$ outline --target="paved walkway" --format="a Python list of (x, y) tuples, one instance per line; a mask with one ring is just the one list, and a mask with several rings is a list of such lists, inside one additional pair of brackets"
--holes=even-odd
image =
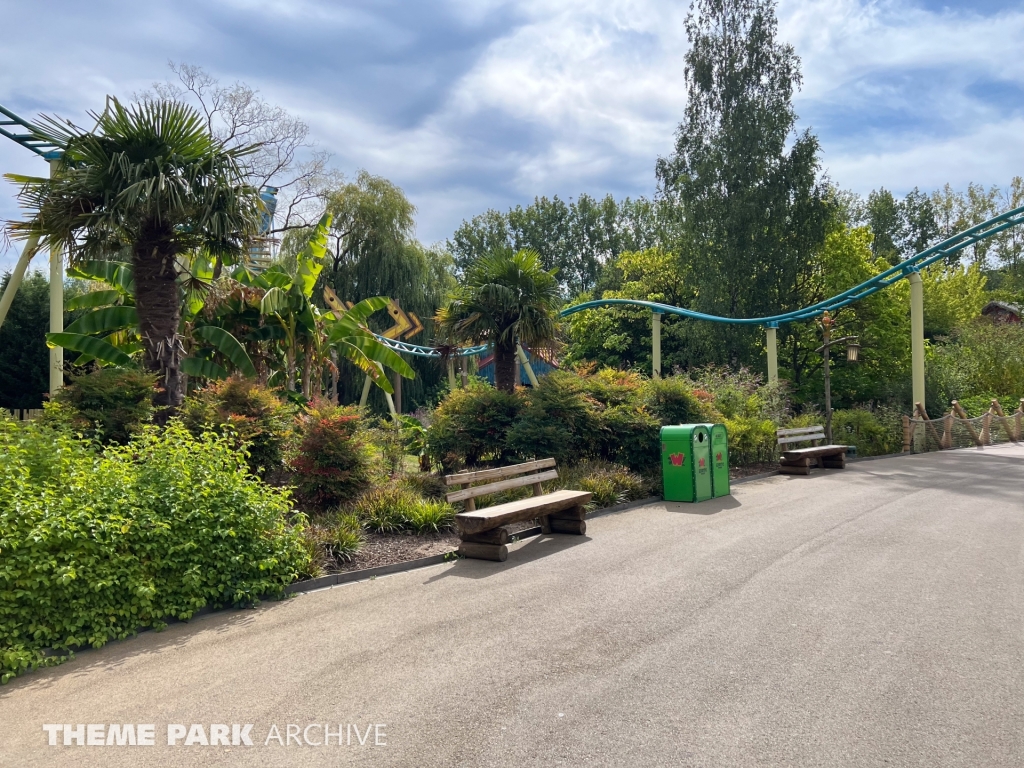
[[(1008, 447), (854, 463), (849, 469), (803, 477), (776, 477), (735, 486), (735, 496), (695, 506), (663, 503), (601, 517), (588, 524), (588, 536), (532, 539), (515, 546), (504, 564), (467, 560), (315, 593), (254, 610), (221, 613), (84, 654), (67, 665), (26, 676), (0, 689), (0, 765), (7, 766), (557, 766), (1017, 766), (1024, 760), (1024, 448)], [(43, 723), (120, 724), (156, 724), (156, 747), (47, 747)], [(252, 747), (166, 746), (167, 724), (205, 724), (251, 724)], [(275, 725), (285, 742), (288, 726), (356, 724), (366, 745), (283, 746), (265, 739)], [(364, 733), (370, 723), (382, 723), (379, 747)], [(310, 741), (322, 740), (321, 728), (305, 731)]]

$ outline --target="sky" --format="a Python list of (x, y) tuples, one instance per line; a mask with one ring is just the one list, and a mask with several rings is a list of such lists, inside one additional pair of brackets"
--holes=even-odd
[[(0, 104), (29, 119), (46, 112), (87, 124), (86, 111), (101, 109), (108, 93), (125, 98), (171, 76), (168, 61), (201, 65), (224, 82), (243, 81), (308, 123), (317, 146), (332, 153), (332, 166), (352, 177), (361, 168), (401, 185), (417, 208), (417, 236), (427, 244), (445, 240), (462, 221), (489, 208), (505, 209), (543, 196), (654, 195), (656, 159), (669, 154), (685, 104), (686, 2), (666, 0), (181, 0), (91, 0), (0, 0), (3, 29)], [(782, 0), (778, 7), (780, 38), (792, 44), (802, 60), (803, 86), (795, 101), (800, 129), (809, 128), (820, 138), (824, 170), (837, 185), (865, 194), (882, 185), (898, 194), (972, 182), (1004, 186), (1024, 169), (1024, 1)], [(46, 174), (42, 159), (0, 137), (0, 172)], [(0, 180), (0, 220), (19, 216), (13, 185)], [(17, 251), (0, 243), (0, 271), (13, 265)]]

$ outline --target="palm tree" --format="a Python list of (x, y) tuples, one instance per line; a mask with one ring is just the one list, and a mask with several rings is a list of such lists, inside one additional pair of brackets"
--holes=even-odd
[(254, 147), (229, 149), (212, 137), (196, 110), (175, 101), (146, 101), (126, 107), (112, 98), (91, 132), (48, 117), (34, 132), (65, 149), (52, 178), (6, 175), (21, 187), (19, 198), (31, 217), (8, 225), (14, 236), (24, 238), (37, 234), (44, 243), (67, 251), (71, 265), (130, 251), (139, 332), (146, 368), (159, 374), (161, 387), (154, 400), (163, 421), (180, 405), (184, 394), (181, 360), (179, 274), (189, 255), (201, 254), (212, 263), (232, 264), (243, 259), (252, 239), (258, 232), (262, 203), (257, 189), (246, 183), (238, 160)]
[(554, 272), (544, 270), (537, 252), (526, 248), (514, 253), (508, 249), (502, 249), (480, 257), (467, 270), (464, 284), (455, 291), (448, 303), (439, 310), (435, 318), (444, 341), (458, 343), (493, 344), (495, 367), (495, 381), (498, 389), (509, 392), (514, 391), (516, 344), (521, 343), (535, 348), (553, 345), (557, 334), (557, 314), (561, 301)]

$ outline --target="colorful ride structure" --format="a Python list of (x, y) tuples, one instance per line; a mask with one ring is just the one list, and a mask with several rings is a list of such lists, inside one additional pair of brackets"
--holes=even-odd
[[(622, 305), (641, 307), (651, 310), (652, 320), (652, 376), (661, 376), (660, 340), (662, 315), (676, 315), (709, 322), (741, 325), (756, 325), (765, 328), (768, 378), (770, 382), (778, 381), (777, 330), (783, 323), (812, 319), (857, 302), (903, 279), (910, 282), (910, 299), (913, 399), (916, 404), (925, 402), (924, 323), (922, 280), (919, 271), (1024, 222), (1024, 205), (976, 225), (924, 250), (876, 276), (832, 297), (795, 311), (759, 318), (731, 318), (707, 314), (676, 306), (634, 299), (599, 299), (571, 306), (561, 311), (563, 317), (591, 309)], [(31, 124), (0, 104), (0, 134), (18, 143), (52, 164), (61, 158), (63, 148), (40, 137)], [(50, 332), (63, 331), (63, 254), (49, 253), (50, 271)], [(35, 239), (29, 238), (0, 302), (1, 325), (29, 262), (40, 246)], [(441, 358), (445, 353), (435, 347), (413, 344), (398, 339), (378, 336), (381, 341), (396, 352), (422, 357)], [(62, 348), (50, 349), (50, 393), (61, 387), (63, 363)], [(454, 357), (468, 357), (488, 354), (487, 344), (456, 349)], [(535, 380), (528, 361), (525, 366), (531, 381)]]

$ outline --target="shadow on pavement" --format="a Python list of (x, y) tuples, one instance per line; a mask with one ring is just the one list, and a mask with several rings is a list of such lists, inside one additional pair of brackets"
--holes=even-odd
[(222, 634), (247, 625), (255, 620), (259, 612), (273, 608), (279, 601), (269, 601), (253, 608), (221, 610), (186, 621), (175, 621), (162, 630), (145, 629), (122, 640), (111, 641), (98, 649), (87, 647), (77, 651), (74, 658), (55, 667), (41, 668), (18, 677), (0, 688), (0, 700), (24, 688), (48, 688), (58, 680), (70, 676), (87, 675), (96, 672), (108, 671), (140, 656), (155, 655), (185, 644), (199, 631), (211, 631)]
[(520, 566), (585, 543), (591, 541), (590, 537), (564, 534), (554, 535), (542, 535), (529, 539), (523, 546), (509, 551), (508, 558), (504, 563), (499, 562), (471, 559), (461, 559), (452, 567), (422, 582), (428, 584), (447, 578), (485, 579), (491, 576), (506, 572)]

